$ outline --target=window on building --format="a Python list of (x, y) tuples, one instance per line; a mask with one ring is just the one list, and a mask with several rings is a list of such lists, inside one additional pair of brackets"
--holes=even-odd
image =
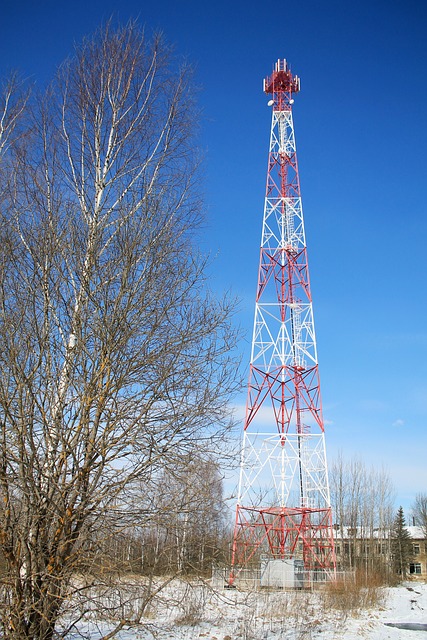
[(418, 543), (414, 543), (413, 546), (413, 551), (414, 555), (416, 555), (420, 554), (420, 545)]
[(421, 570), (421, 563), (411, 563), (410, 566), (410, 574), (412, 574), (421, 575), (422, 571)]

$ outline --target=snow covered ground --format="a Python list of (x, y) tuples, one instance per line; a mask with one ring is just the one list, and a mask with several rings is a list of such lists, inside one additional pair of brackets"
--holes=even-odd
[[(382, 589), (379, 603), (374, 607), (351, 613), (332, 608), (318, 592), (261, 592), (245, 593), (234, 590), (212, 591), (208, 585), (191, 585), (175, 582), (167, 588), (160, 599), (152, 605), (140, 629), (123, 629), (116, 637), (121, 640), (234, 640), (360, 640), (420, 640), (427, 637), (427, 584), (411, 582), (397, 587)], [(88, 627), (81, 629), (87, 639), (96, 640), (112, 628), (105, 623), (92, 624)], [(415, 628), (404, 629), (387, 625), (404, 623)], [(72, 635), (70, 639), (82, 636)]]

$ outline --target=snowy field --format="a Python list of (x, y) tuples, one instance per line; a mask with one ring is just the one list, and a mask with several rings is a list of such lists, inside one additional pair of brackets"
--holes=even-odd
[[(381, 589), (379, 601), (374, 607), (350, 612), (333, 608), (319, 592), (261, 592), (246, 593), (226, 590), (212, 591), (208, 584), (191, 585), (175, 582), (165, 589), (160, 598), (152, 604), (140, 628), (124, 629), (115, 636), (118, 640), (329, 640), (337, 639), (352, 640), (420, 640), (427, 637), (427, 584), (411, 582), (398, 587)], [(96, 640), (110, 632), (113, 626), (100, 622), (81, 627), (79, 634), (68, 635), (69, 640), (83, 637)], [(406, 630), (388, 625), (407, 624)]]

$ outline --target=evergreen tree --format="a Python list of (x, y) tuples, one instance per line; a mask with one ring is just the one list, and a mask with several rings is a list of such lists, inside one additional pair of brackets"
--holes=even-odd
[(409, 531), (406, 527), (406, 523), (404, 515), (403, 509), (400, 505), (394, 521), (392, 532), (392, 549), (393, 567), (396, 573), (400, 575), (402, 579), (406, 578), (408, 567), (413, 555), (412, 543)]

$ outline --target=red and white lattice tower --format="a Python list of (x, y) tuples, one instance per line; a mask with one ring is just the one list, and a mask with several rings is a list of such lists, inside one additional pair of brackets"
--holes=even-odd
[(232, 568), (229, 580), (231, 586), (243, 568), (259, 564), (261, 558), (281, 559), (299, 559), (307, 570), (335, 572), (335, 557), (318, 365), (299, 178), (292, 114), (293, 95), (300, 90), (299, 78), (292, 75), (285, 60), (278, 60), (271, 76), (264, 81), (264, 91), (271, 97), (272, 119), (267, 180), (247, 401), (240, 469), (240, 478), (232, 554)]

